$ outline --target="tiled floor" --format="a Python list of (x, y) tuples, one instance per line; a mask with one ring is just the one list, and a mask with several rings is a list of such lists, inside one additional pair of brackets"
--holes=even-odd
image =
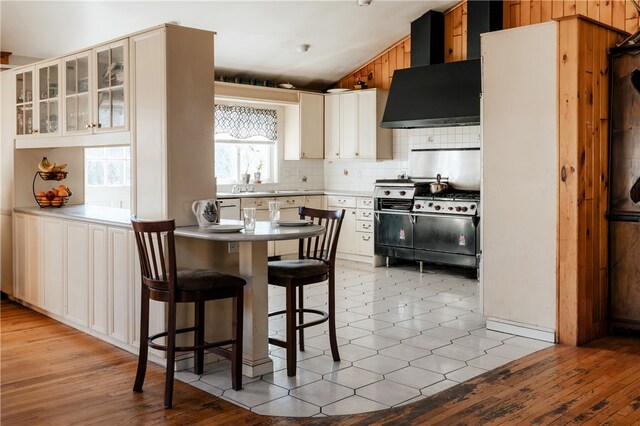
[[(479, 302), (477, 281), (462, 271), (428, 268), (421, 275), (416, 265), (374, 268), (362, 263), (339, 261), (337, 268), (337, 331), (341, 362), (333, 362), (330, 351), (326, 323), (305, 330), (306, 351), (298, 353), (297, 373), (296, 377), (286, 377), (285, 349), (272, 346), (270, 354), (274, 362), (274, 373), (257, 378), (243, 377), (243, 391), (231, 390), (229, 363), (225, 361), (208, 364), (204, 375), (199, 376), (187, 371), (176, 372), (176, 378), (260, 414), (291, 416), (323, 416), (373, 411), (416, 401), (550, 345), (544, 342), (486, 330), (484, 317), (478, 311)], [(326, 307), (326, 284), (307, 287), (305, 307)], [(270, 310), (284, 309), (283, 289), (270, 286), (269, 295)], [(284, 318), (270, 318), (270, 334), (284, 335)]]

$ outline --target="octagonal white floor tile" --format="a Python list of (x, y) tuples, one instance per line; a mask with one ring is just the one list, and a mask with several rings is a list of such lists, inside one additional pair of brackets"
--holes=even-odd
[(411, 361), (411, 365), (438, 373), (445, 374), (464, 367), (468, 364), (462, 361), (453, 359), (438, 355), (429, 355), (429, 356)]
[[(324, 350), (313, 347), (307, 347), (305, 344), (305, 350), (303, 351), (297, 350), (296, 353), (298, 361), (308, 359), (322, 355), (324, 352)], [(286, 359), (286, 348), (279, 348), (279, 349), (271, 351), (270, 355), (273, 357), (277, 357), (281, 358)], [(326, 337), (327, 341), (329, 339), (328, 334)], [(305, 339), (305, 343), (306, 341), (309, 339)]]
[[(200, 380), (201, 381), (218, 388), (223, 390), (227, 390), (232, 388), (231, 377), (231, 369), (214, 372), (210, 374), (206, 374), (201, 377)], [(243, 385), (254, 382), (260, 380), (260, 377), (252, 378), (243, 375), (242, 378)]]
[(436, 383), (445, 380), (445, 376), (442, 374), (433, 372), (412, 366), (404, 368), (385, 375), (385, 379), (389, 380), (412, 387), (418, 390)]
[(421, 320), (430, 322), (438, 324), (444, 323), (450, 321), (456, 320), (456, 317), (451, 315), (447, 315), (440, 313), (436, 313), (430, 312), (428, 313), (420, 314), (415, 316), (415, 318)]
[(472, 321), (462, 320), (458, 319), (453, 321), (447, 322), (440, 324), (443, 326), (449, 327), (471, 332), (472, 331), (486, 326), (486, 321), (482, 320), (470, 320)]
[(311, 417), (320, 413), (320, 408), (317, 406), (293, 397), (287, 395), (281, 398), (253, 407), (252, 411), (261, 415), (277, 416), (296, 417)]
[(397, 309), (399, 308), (395, 308), (390, 311), (384, 313), (373, 315), (372, 314), (371, 319), (383, 321), (393, 323), (410, 319), (412, 318), (412, 315), (404, 313), (400, 313)]
[(297, 362), (298, 367), (323, 375), (332, 371), (333, 371), (351, 366), (351, 362), (346, 361), (342, 360), (338, 362), (333, 361), (332, 357), (327, 355), (323, 355)]
[[(366, 347), (353, 344), (347, 344), (339, 346), (339, 352), (341, 360), (354, 362), (355, 361), (369, 357), (373, 355), (377, 354), (377, 351)], [(324, 353), (329, 356), (331, 355), (330, 350), (328, 350)]]
[(473, 348), (454, 344), (449, 345), (431, 351), (435, 354), (455, 359), (462, 361), (467, 361), (485, 354), (483, 350)]
[(188, 383), (196, 381), (200, 379), (200, 375), (199, 375), (187, 370), (183, 370), (181, 371), (176, 371), (174, 374), (174, 378), (183, 382)]
[[(322, 334), (314, 337), (308, 338), (305, 336), (304, 342), (305, 344), (305, 353), (309, 348), (314, 348), (323, 351), (330, 348), (330, 340), (328, 332), (327, 334)], [(348, 343), (348, 340), (343, 338), (337, 337), (337, 345), (343, 345)]]
[(382, 375), (356, 367), (349, 367), (344, 369), (338, 370), (324, 375), (322, 379), (354, 389), (356, 389), (364, 386), (385, 379)]
[(372, 334), (372, 331), (361, 328), (351, 325), (352, 326), (341, 327), (336, 330), (337, 337), (346, 340), (350, 340), (355, 339), (366, 336)]
[(487, 353), (490, 354), (506, 358), (513, 360), (521, 358), (534, 352), (537, 350), (522, 347), (505, 344), (487, 350)]
[(430, 396), (440, 392), (458, 384), (459, 383), (449, 380), (444, 380), (442, 381), (422, 389), (421, 391), (424, 396)]
[(420, 331), (413, 329), (393, 326), (388, 328), (382, 329), (375, 332), (375, 335), (380, 336), (386, 337), (394, 339), (399, 339), (401, 340), (416, 336), (420, 334)]
[(248, 407), (254, 407), (279, 398), (288, 394), (288, 390), (278, 386), (269, 383), (265, 381), (258, 381), (252, 383), (244, 384), (242, 390), (236, 391), (232, 389), (226, 390), (224, 391), (223, 396), (227, 399), (239, 402), (241, 404)]
[(322, 412), (331, 416), (353, 414), (367, 412), (376, 411), (388, 408), (389, 406), (375, 402), (357, 395), (351, 396), (336, 402), (322, 407)]
[(554, 346), (554, 344), (549, 342), (519, 336), (515, 336), (515, 337), (504, 340), (504, 343), (510, 345), (531, 349), (535, 350), (539, 350)]
[(423, 334), (403, 340), (401, 343), (413, 346), (429, 350), (431, 350), (448, 345), (452, 345), (450, 341)]
[(355, 327), (370, 331), (374, 331), (380, 330), (384, 328), (391, 327), (393, 323), (385, 321), (376, 320), (376, 319), (367, 318), (362, 320), (353, 322), (349, 324), (351, 327)]
[(364, 315), (353, 312), (347, 311), (343, 312), (341, 312), (336, 314), (336, 320), (347, 324), (351, 323), (368, 318), (368, 315)]
[(484, 337), (473, 335), (467, 335), (460, 338), (455, 339), (453, 343), (459, 345), (466, 346), (482, 350), (486, 350), (503, 344), (501, 341)]
[(208, 393), (212, 395), (219, 396), (223, 395), (223, 390), (211, 385), (201, 381), (196, 381), (192, 382), (189, 382), (189, 384)]
[(506, 358), (501, 357), (489, 354), (487, 354), (471, 360), (467, 361), (468, 365), (486, 370), (490, 370), (495, 369), (512, 361)]
[(409, 319), (411, 320), (402, 321), (395, 323), (394, 326), (398, 327), (407, 328), (419, 331), (421, 331), (433, 328), (438, 327), (439, 324), (419, 319)]
[(354, 390), (328, 381), (322, 380), (291, 390), (289, 395), (307, 402), (321, 407), (353, 395), (354, 394)]
[(405, 344), (399, 344), (379, 351), (379, 354), (393, 358), (405, 361), (411, 361), (422, 358), (432, 353), (428, 350), (424, 349)]
[(514, 335), (495, 331), (491, 330), (487, 330), (486, 328), (479, 329), (469, 332), (473, 335), (475, 335), (503, 341), (510, 338), (514, 337)]
[(487, 371), (476, 367), (467, 366), (453, 372), (446, 374), (446, 379), (458, 382), (463, 382), (486, 372)]
[(403, 402), (421, 395), (419, 391), (413, 388), (401, 384), (386, 380), (377, 382), (359, 389), (356, 392), (357, 395), (364, 397), (384, 405), (393, 406), (397, 405)]
[(379, 374), (387, 374), (391, 372), (408, 366), (408, 362), (382, 355), (376, 355), (354, 362), (352, 365)]
[(456, 339), (460, 338), (464, 336), (469, 336), (469, 333), (465, 331), (453, 328), (442, 326), (439, 327), (432, 328), (423, 331), (422, 334), (431, 336), (450, 341)]
[(387, 347), (393, 346), (401, 342), (397, 339), (392, 339), (387, 337), (376, 335), (369, 335), (356, 339), (352, 339), (351, 343), (377, 350), (383, 349)]
[(262, 376), (262, 380), (263, 380), (287, 389), (293, 389), (322, 379), (321, 375), (311, 371), (300, 368), (296, 369), (296, 375), (291, 377), (287, 376), (287, 371), (284, 369)]

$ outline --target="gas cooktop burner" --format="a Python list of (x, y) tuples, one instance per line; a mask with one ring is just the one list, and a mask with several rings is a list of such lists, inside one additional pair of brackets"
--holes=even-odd
[(458, 191), (452, 190), (440, 193), (434, 194), (428, 194), (420, 195), (419, 199), (420, 198), (425, 199), (438, 199), (451, 200), (474, 201), (480, 201), (480, 193), (476, 191)]

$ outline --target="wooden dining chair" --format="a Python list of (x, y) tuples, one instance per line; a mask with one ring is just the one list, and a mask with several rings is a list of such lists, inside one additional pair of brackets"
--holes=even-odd
[[(137, 245), (142, 275), (140, 329), (140, 350), (134, 390), (141, 393), (145, 376), (149, 347), (167, 352), (164, 405), (168, 408), (172, 405), (175, 352), (194, 351), (194, 368), (196, 374), (202, 374), (204, 363), (204, 350), (210, 350), (231, 360), (232, 388), (238, 390), (242, 388), (243, 293), (246, 282), (242, 278), (205, 269), (177, 270), (174, 234), (175, 220), (153, 221), (143, 221), (131, 218)], [(209, 343), (204, 341), (205, 331), (205, 301), (220, 299), (234, 298), (231, 339)], [(167, 325), (166, 331), (149, 336), (149, 299), (167, 303)], [(195, 303), (195, 311), (194, 326), (176, 330), (176, 308), (178, 303)], [(176, 346), (176, 334), (194, 332), (194, 346)], [(166, 345), (154, 342), (160, 337), (166, 337)], [(230, 351), (221, 347), (231, 345)]]
[[(300, 218), (309, 220), (316, 224), (324, 226), (326, 230), (324, 234), (317, 236), (299, 240), (299, 248), (298, 259), (272, 261), (268, 262), (268, 282), (273, 285), (285, 287), (286, 309), (268, 313), (272, 316), (285, 314), (286, 320), (286, 340), (269, 337), (269, 343), (277, 346), (286, 348), (287, 364), (287, 376), (296, 376), (296, 332), (298, 333), (300, 350), (304, 351), (304, 329), (328, 321), (331, 351), (334, 361), (340, 361), (337, 342), (335, 318), (335, 261), (337, 245), (345, 210), (329, 211), (300, 207), (299, 212)], [(328, 311), (304, 308), (304, 286), (327, 281), (328, 285)], [(304, 313), (317, 314), (320, 318), (310, 321), (304, 322)], [(296, 306), (296, 289), (298, 297)]]

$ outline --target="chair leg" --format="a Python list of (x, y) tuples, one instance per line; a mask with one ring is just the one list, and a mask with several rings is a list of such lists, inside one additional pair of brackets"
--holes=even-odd
[(296, 290), (294, 285), (289, 281), (286, 286), (286, 336), (287, 370), (287, 375), (291, 377), (296, 375), (296, 360), (297, 356), (296, 349)]
[(232, 339), (236, 340), (232, 345), (232, 388), (235, 390), (242, 390), (242, 374), (243, 338), (243, 297), (244, 287), (239, 287), (237, 291), (233, 306), (233, 322)]
[(147, 365), (148, 351), (149, 321), (149, 289), (142, 283), (141, 296), (140, 330), (140, 344), (137, 371), (133, 390), (141, 393), (145, 377)]
[[(205, 302), (195, 302), (195, 313), (194, 324), (196, 328), (194, 335), (194, 346), (204, 346), (204, 334), (205, 312)], [(204, 349), (198, 349), (194, 351), (194, 373), (199, 375), (203, 374), (204, 358)]]
[(329, 275), (328, 286), (328, 303), (329, 325), (329, 333), (331, 350), (334, 362), (340, 361), (340, 356), (339, 356), (337, 340), (336, 329), (336, 323), (335, 316), (336, 312), (335, 303), (335, 275), (333, 270), (331, 270)]
[[(298, 289), (298, 324), (300, 325), (304, 324), (304, 311), (303, 313), (304, 299), (303, 286), (299, 286)], [(300, 351), (305, 351), (304, 344), (304, 328), (300, 328), (298, 331), (299, 335), (299, 347)]]
[(166, 408), (170, 408), (172, 406), (173, 386), (175, 357), (176, 335), (176, 302), (169, 302), (168, 312), (167, 333), (167, 357), (165, 389), (165, 395), (164, 404)]

